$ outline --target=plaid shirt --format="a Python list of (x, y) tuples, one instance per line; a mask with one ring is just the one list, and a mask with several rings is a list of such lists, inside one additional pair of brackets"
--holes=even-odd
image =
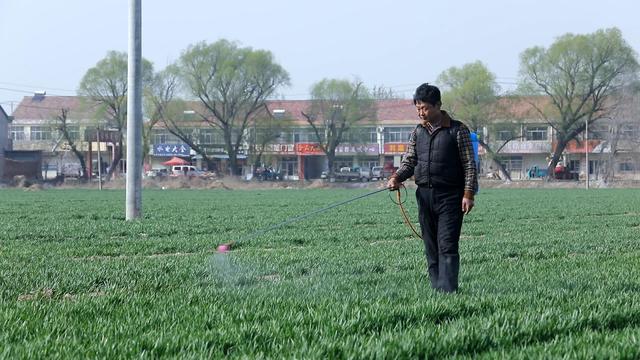
[[(474, 200), (474, 195), (478, 188), (477, 170), (474, 156), (474, 152), (469, 129), (462, 123), (456, 137), (460, 159), (463, 166), (463, 170), (465, 179), (464, 192), (464, 197)], [(408, 146), (401, 165), (394, 176), (401, 182), (412, 176), (414, 169), (417, 164), (416, 141), (417, 132), (414, 130), (410, 137)], [(433, 123), (425, 122), (421, 124), (431, 134), (442, 127), (447, 128), (451, 126), (451, 117), (444, 111), (442, 111), (444, 118), (438, 123)]]

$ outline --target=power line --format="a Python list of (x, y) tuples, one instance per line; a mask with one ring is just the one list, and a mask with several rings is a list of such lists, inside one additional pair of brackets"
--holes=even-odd
[[(10, 88), (0, 87), (0, 91), (1, 90), (12, 92), (24, 93), (33, 95), (34, 93), (34, 91), (24, 90), (20, 89)], [(72, 96), (74, 95), (70, 95), (52, 94), (48, 94), (46, 95), (53, 96)]]
[(12, 86), (15, 86), (27, 88), (31, 88), (41, 90), (51, 90), (76, 93), (75, 92), (77, 91), (67, 89), (57, 88), (45, 86), (30, 85), (6, 82), (0, 82), (0, 84)]

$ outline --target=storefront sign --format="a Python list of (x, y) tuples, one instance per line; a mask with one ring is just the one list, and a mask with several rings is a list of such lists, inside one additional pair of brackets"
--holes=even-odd
[[(570, 140), (567, 144), (564, 151), (568, 153), (584, 153), (585, 149), (584, 140), (579, 143), (574, 140)], [(602, 141), (594, 138), (593, 140), (588, 140), (588, 152), (594, 152), (594, 150)], [(554, 142), (554, 150), (556, 146)]]
[(115, 130), (100, 130), (99, 133), (97, 129), (86, 129), (84, 133), (84, 140), (90, 142), (96, 142), (100, 139), (100, 142), (113, 143), (118, 143), (120, 139), (120, 135), (119, 131)]
[[(359, 154), (376, 155), (379, 153), (377, 144), (370, 144), (352, 145), (346, 144), (344, 145), (338, 145), (335, 150), (335, 155), (355, 155)], [(319, 144), (315, 143), (299, 143), (295, 145), (295, 152), (299, 155), (322, 155), (326, 154), (322, 150)]]
[(389, 144), (384, 144), (384, 153), (387, 154), (403, 154), (406, 152), (407, 148), (407, 144), (405, 143), (387, 143)]
[(153, 155), (158, 156), (189, 156), (191, 149), (189, 145), (185, 144), (153, 144)]
[(551, 152), (551, 142), (547, 141), (519, 141), (510, 141), (502, 148), (501, 153), (547, 153)]
[(377, 144), (366, 144), (362, 145), (340, 145), (336, 147), (335, 154), (351, 154), (355, 155), (357, 154), (378, 155), (379, 152)]
[(268, 153), (285, 154), (294, 154), (295, 152), (295, 148), (294, 144), (267, 144), (265, 147), (264, 152)]
[(322, 150), (319, 144), (315, 143), (297, 143), (299, 144), (295, 144), (295, 149), (297, 154), (302, 155), (321, 155), (325, 154)]

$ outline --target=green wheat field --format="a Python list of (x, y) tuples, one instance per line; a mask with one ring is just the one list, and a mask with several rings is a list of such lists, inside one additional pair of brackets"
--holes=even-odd
[[(260, 230), (308, 212), (364, 194), (376, 189), (179, 190), (143, 190), (143, 221), (124, 221), (124, 190), (53, 190), (33, 191), (0, 189), (0, 358), (252, 358), (383, 359), (426, 358), (640, 358), (640, 189), (567, 190), (537, 189), (482, 189), (473, 212), (465, 219), (461, 241), (460, 292), (452, 295), (436, 293), (429, 288), (422, 243), (413, 237), (385, 191), (262, 234)], [(414, 192), (409, 189), (406, 207), (417, 223)], [(229, 254), (217, 254), (217, 244), (239, 241)]]

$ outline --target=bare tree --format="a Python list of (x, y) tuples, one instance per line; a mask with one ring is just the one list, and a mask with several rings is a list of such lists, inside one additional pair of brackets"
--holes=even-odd
[(266, 105), (265, 105), (262, 111), (255, 116), (252, 123), (253, 125), (249, 139), (249, 155), (252, 159), (255, 168), (258, 168), (263, 161), (263, 157), (269, 145), (273, 144), (278, 138), (290, 128), (292, 121), (291, 117), (278, 117), (271, 113)]
[(68, 118), (69, 110), (68, 108), (61, 108), (59, 113), (55, 116), (54, 123), (55, 123), (54, 128), (60, 133), (61, 137), (68, 145), (70, 149), (74, 154), (78, 160), (80, 164), (80, 168), (82, 169), (82, 178), (87, 179), (89, 174), (88, 173), (84, 154), (79, 150), (76, 137), (72, 135)]
[(171, 65), (162, 71), (154, 75), (153, 80), (146, 93), (145, 100), (147, 111), (149, 115), (149, 119), (145, 127), (144, 143), (146, 148), (146, 152), (149, 153), (151, 132), (157, 124), (163, 124), (166, 129), (172, 134), (191, 147), (197, 154), (201, 155), (203, 159), (207, 164), (209, 169), (213, 169), (213, 160), (207, 154), (204, 148), (199, 144), (197, 130), (194, 134), (192, 127), (194, 125), (192, 119), (185, 120), (185, 112), (188, 108), (187, 102), (177, 97), (179, 90), (180, 83), (179, 70), (176, 65)]
[(240, 48), (234, 43), (224, 40), (211, 44), (203, 42), (190, 46), (183, 52), (179, 61), (180, 74), (187, 89), (201, 104), (205, 111), (199, 113), (201, 119), (212, 127), (220, 130), (223, 134), (226, 150), (229, 157), (229, 164), (233, 175), (239, 175), (238, 155), (244, 143), (246, 131), (269, 97), (273, 96), (278, 88), (289, 83), (288, 73), (275, 61), (271, 52), (263, 50), (254, 50), (250, 48)]
[[(515, 127), (520, 123), (496, 123), (499, 117), (510, 117), (509, 108), (504, 106), (506, 102), (511, 103), (508, 98), (498, 99), (499, 87), (495, 80), (495, 75), (480, 61), (463, 65), (461, 68), (451, 67), (439, 75), (437, 82), (443, 86), (443, 103), (447, 106), (453, 116), (464, 122), (471, 130), (477, 134), (479, 145), (486, 150), (486, 158), (493, 163), (504, 179), (511, 180), (511, 176), (501, 160), (500, 151), (511, 141), (522, 137), (513, 130), (508, 138), (492, 139), (492, 135), (496, 134), (498, 130), (504, 131)], [(485, 137), (485, 129), (489, 130)]]
[(615, 103), (611, 98), (623, 85), (626, 78), (637, 71), (638, 64), (634, 50), (629, 46), (618, 29), (612, 28), (585, 35), (566, 34), (557, 39), (549, 48), (535, 47), (525, 50), (521, 56), (521, 71), (522, 77), (520, 89), (530, 93), (547, 95), (550, 99), (550, 106), (546, 108), (535, 108), (555, 131), (556, 143), (548, 169), (549, 174), (553, 174), (553, 170), (568, 143), (584, 131), (587, 123), (591, 124), (601, 119), (610, 117), (615, 108)]
[(303, 115), (312, 129), (322, 151), (326, 154), (330, 174), (334, 171), (335, 152), (337, 147), (347, 139), (347, 133), (361, 121), (368, 120), (370, 124), (375, 124), (376, 114), (375, 102), (369, 91), (362, 83), (354, 81), (331, 79), (325, 79), (313, 85), (311, 94), (312, 98), (310, 107)]
[[(108, 128), (114, 128), (117, 132), (113, 162), (109, 168), (108, 177), (117, 169), (123, 154), (123, 135), (126, 128), (127, 110), (126, 98), (128, 85), (127, 63), (127, 54), (123, 52), (109, 51), (107, 56), (86, 72), (80, 83), (78, 91), (80, 95), (86, 96), (101, 106), (95, 115), (99, 119), (106, 118)], [(153, 67), (149, 61), (143, 59), (143, 86), (147, 86), (152, 77)]]

